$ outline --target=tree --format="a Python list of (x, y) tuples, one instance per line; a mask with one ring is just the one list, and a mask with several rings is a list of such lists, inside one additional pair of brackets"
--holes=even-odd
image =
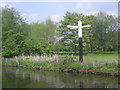
[(32, 38), (34, 38), (36, 40), (43, 40), (49, 42), (47, 43), (51, 43), (55, 42), (55, 36), (56, 32), (55, 31), (57, 26), (56, 25), (49, 17), (48, 20), (47, 18), (45, 22), (35, 22), (30, 25), (31, 29), (30, 33)]
[(6, 57), (10, 57), (22, 54), (22, 49), (25, 37), (26, 37), (27, 33), (27, 25), (23, 19), (21, 18), (20, 13), (13, 8), (11, 8), (8, 6), (6, 6), (6, 7), (2, 9), (2, 56)]
[[(93, 27), (87, 27), (88, 28), (83, 28), (83, 32), (82, 30), (83, 36), (83, 41), (84, 51), (90, 52), (88, 51), (93, 52), (93, 41), (94, 43), (93, 38)], [(84, 18), (82, 20), (83, 25), (92, 25), (93, 26), (93, 22), (95, 18), (95, 16), (91, 15), (89, 16), (84, 16)]]
[[(90, 15), (91, 16), (85, 16), (81, 14), (77, 13), (73, 13), (67, 12), (65, 17), (64, 15), (64, 20), (59, 23), (61, 23), (58, 29), (59, 36), (60, 36), (63, 38), (61, 39), (64, 44), (65, 45), (71, 49), (75, 51), (75, 54), (78, 49), (78, 29), (72, 29), (72, 30), (68, 28), (67, 29), (67, 25), (77, 26), (78, 25), (78, 21), (82, 18), (82, 25), (85, 25), (92, 24), (93, 20), (94, 20), (94, 16)], [(92, 49), (92, 39), (91, 41), (92, 37), (92, 28), (90, 27), (86, 28), (83, 28), (83, 32), (82, 30), (83, 36), (83, 49), (86, 51), (88, 51), (91, 46)]]
[(94, 20), (94, 28), (93, 35), (94, 45), (97, 45), (94, 47), (97, 47), (101, 52), (105, 50), (111, 49), (111, 50), (116, 47), (117, 47), (117, 19), (115, 18), (111, 15), (109, 15), (104, 12), (99, 12)]
[(54, 43), (56, 40), (56, 32), (57, 24), (53, 22), (49, 17), (45, 22), (45, 27), (47, 28), (43, 30), (45, 30), (44, 33), (46, 33), (46, 37), (45, 35), (46, 40), (50, 43)]
[(71, 46), (75, 52), (76, 54), (76, 50), (78, 46), (78, 30), (76, 29), (72, 29), (72, 30), (68, 28), (67, 29), (67, 25), (76, 25), (74, 26), (78, 25), (78, 21), (79, 19), (85, 17), (81, 14), (77, 13), (73, 13), (67, 12), (65, 16), (64, 17), (64, 21), (63, 19), (60, 23), (60, 25), (58, 29), (57, 28), (58, 34), (61, 38), (61, 41), (65, 44), (63, 45), (70, 46)]
[(30, 25), (30, 31), (28, 36), (25, 41), (24, 52), (24, 54), (30, 55), (39, 54), (49, 54), (53, 53), (52, 46), (53, 44), (54, 46), (55, 38), (55, 33), (56, 25), (52, 20), (48, 18), (45, 22), (35, 22), (31, 24)]

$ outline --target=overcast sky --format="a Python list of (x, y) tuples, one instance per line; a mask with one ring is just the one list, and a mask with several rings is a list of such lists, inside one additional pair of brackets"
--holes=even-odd
[(118, 13), (118, 3), (116, 2), (10, 2), (6, 3), (2, 3), (1, 6), (6, 6), (4, 5), (8, 4), (12, 7), (15, 7), (20, 13), (22, 17), (26, 18), (26, 21), (29, 23), (36, 21), (42, 21), (46, 20), (46, 18), (50, 17), (53, 21), (58, 22), (58, 21), (63, 19), (63, 17), (67, 11), (70, 12), (75, 12), (80, 13), (84, 15), (94, 15), (98, 12), (101, 11), (108, 12), (106, 13), (111, 14), (117, 17)]

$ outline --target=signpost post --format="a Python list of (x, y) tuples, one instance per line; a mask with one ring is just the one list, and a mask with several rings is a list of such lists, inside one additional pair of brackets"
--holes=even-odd
[(89, 27), (91, 27), (91, 25), (86, 25), (82, 26), (82, 21), (80, 19), (78, 22), (78, 26), (73, 26), (67, 25), (67, 27), (71, 29), (75, 29), (78, 28), (78, 33), (79, 45), (79, 60), (82, 64), (83, 61), (83, 57), (82, 48), (82, 28)]

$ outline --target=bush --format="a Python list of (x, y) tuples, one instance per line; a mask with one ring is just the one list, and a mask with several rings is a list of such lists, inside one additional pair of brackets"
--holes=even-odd
[(41, 54), (39, 55), (44, 54), (51, 54), (52, 52), (51, 45), (50, 44), (46, 42), (40, 41), (39, 42), (31, 39), (27, 39), (24, 45), (23, 50), (23, 54), (26, 55), (32, 55)]

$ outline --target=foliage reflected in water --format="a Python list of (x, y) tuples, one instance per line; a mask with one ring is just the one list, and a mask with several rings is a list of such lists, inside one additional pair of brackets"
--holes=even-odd
[(5, 68), (4, 66), (3, 71), (3, 79), (2, 77), (3, 83), (3, 88), (118, 88), (118, 77), (111, 77), (113, 76), (107, 77), (103, 76), (87, 75), (88, 74), (83, 75), (75, 73), (74, 74), (72, 73), (68, 73), (54, 72), (38, 71), (31, 70), (19, 68)]

